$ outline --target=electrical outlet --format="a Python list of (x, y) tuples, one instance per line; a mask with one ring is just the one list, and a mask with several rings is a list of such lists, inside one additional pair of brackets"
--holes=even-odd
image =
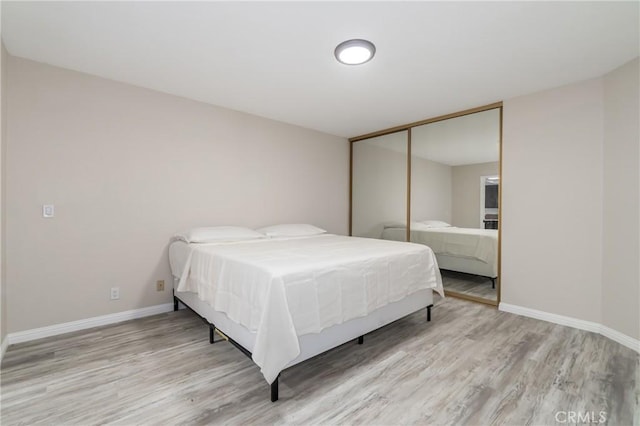
[(164, 291), (165, 289), (165, 284), (164, 280), (158, 280), (156, 284), (156, 287), (157, 291)]
[(42, 208), (42, 214), (44, 218), (53, 218), (55, 215), (55, 206), (53, 205), (43, 205)]
[(118, 300), (120, 297), (120, 291), (119, 287), (112, 287), (110, 293), (110, 299), (113, 300)]

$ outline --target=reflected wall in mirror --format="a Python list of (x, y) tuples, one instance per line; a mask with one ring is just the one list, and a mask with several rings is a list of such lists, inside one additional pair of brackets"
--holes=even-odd
[[(360, 237), (381, 238), (382, 234), (386, 227), (397, 225), (405, 228), (407, 216), (408, 131), (402, 131), (352, 143), (352, 196), (351, 235)], [(405, 233), (401, 240), (406, 242), (406, 228)]]
[(497, 303), (498, 251), (498, 199), (500, 143), (500, 109), (496, 108), (418, 126), (411, 129), (411, 208), (410, 241), (430, 246), (435, 253), (442, 273), (445, 291), (451, 294)]

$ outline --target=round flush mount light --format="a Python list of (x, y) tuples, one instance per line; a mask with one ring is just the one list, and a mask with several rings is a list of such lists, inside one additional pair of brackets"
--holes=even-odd
[(341, 43), (337, 46), (334, 53), (337, 60), (342, 63), (348, 65), (357, 65), (365, 63), (371, 60), (375, 54), (376, 50), (374, 44), (368, 41), (361, 39), (352, 39)]

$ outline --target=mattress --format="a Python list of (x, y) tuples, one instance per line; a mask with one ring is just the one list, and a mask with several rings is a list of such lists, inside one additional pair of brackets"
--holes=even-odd
[(387, 304), (401, 300), (421, 290), (434, 289), (442, 294), (442, 283), (434, 253), (428, 247), (417, 244), (322, 234), (320, 236), (262, 240), (217, 244), (188, 244), (179, 241), (172, 243), (169, 250), (172, 273), (181, 279), (177, 291), (196, 293), (200, 299), (256, 335), (252, 358), (270, 384), (280, 371), (300, 354), (299, 336), (320, 332), (324, 329), (366, 315)]
[[(497, 276), (498, 230), (469, 228), (448, 227), (440, 228), (423, 228), (412, 225), (410, 232), (411, 241), (429, 246), (437, 255), (443, 254), (451, 256), (478, 260), (488, 264), (494, 272), (493, 276)], [(382, 238), (389, 240), (404, 240), (406, 236), (406, 227), (388, 227), (383, 230)]]

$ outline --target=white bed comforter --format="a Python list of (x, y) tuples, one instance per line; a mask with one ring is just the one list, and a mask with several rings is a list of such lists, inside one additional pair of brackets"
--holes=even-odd
[(216, 244), (190, 244), (191, 250), (182, 271), (173, 271), (180, 279), (178, 291), (196, 292), (199, 298), (256, 334), (252, 357), (269, 383), (273, 382), (283, 368), (299, 354), (298, 336), (319, 332), (325, 328), (365, 315), (387, 304), (401, 299), (421, 289), (433, 288), (443, 295), (441, 278), (433, 251), (422, 245), (324, 234), (326, 235), (288, 239), (258, 240), (249, 242)]
[[(412, 224), (410, 235), (411, 241), (429, 246), (436, 254), (444, 254), (459, 257), (465, 257), (480, 260), (489, 264), (497, 264), (498, 231), (489, 229), (461, 228), (455, 227), (429, 228), (416, 224)], [(383, 230), (382, 238), (390, 240), (404, 240), (406, 236), (406, 227), (388, 227)]]

